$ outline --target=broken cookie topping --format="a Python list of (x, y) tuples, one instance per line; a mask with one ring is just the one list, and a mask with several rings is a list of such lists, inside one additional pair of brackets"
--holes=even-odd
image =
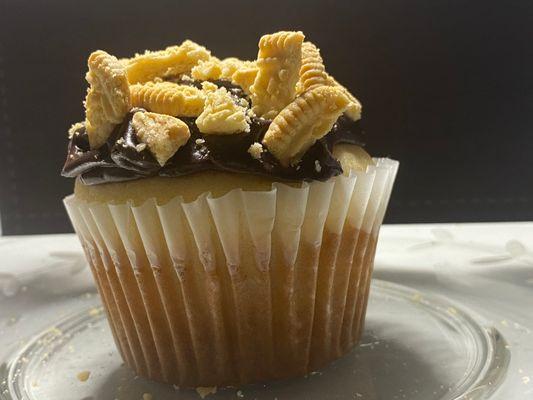
[(217, 170), (264, 175), (286, 180), (326, 180), (343, 172), (339, 162), (333, 154), (333, 147), (338, 143), (362, 145), (362, 131), (360, 125), (361, 103), (328, 73), (317, 45), (305, 40), (302, 32), (283, 31), (260, 38), (257, 60), (248, 61), (233, 57), (222, 59), (213, 56), (207, 48), (188, 40), (160, 51), (148, 51), (130, 58), (117, 58), (101, 50), (96, 51), (89, 56), (87, 79), (90, 85), (85, 102), (86, 121), (72, 125), (68, 132), (70, 141), (67, 159), (62, 174), (69, 177), (80, 177), (87, 185), (157, 176), (180, 176), (204, 170)]

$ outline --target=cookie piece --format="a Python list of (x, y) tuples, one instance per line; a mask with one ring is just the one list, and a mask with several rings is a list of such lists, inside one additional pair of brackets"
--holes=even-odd
[(201, 83), (202, 91), (205, 94), (216, 91), (218, 88), (218, 87), (215, 83), (207, 81)]
[(280, 162), (284, 166), (295, 165), (309, 148), (319, 139), (328, 133), (340, 115), (346, 110), (350, 101), (340, 88), (329, 86), (320, 86), (309, 91), (305, 92), (286, 107), (274, 118), (265, 135), (262, 143)]
[(189, 129), (187, 124), (179, 119), (171, 116), (149, 112), (143, 112), (139, 111), (134, 114), (132, 118), (132, 125), (139, 139), (146, 144), (149, 150), (154, 156), (160, 165), (163, 167), (167, 160), (173, 156), (179, 148), (185, 144), (190, 137)]
[(232, 57), (221, 60), (215, 57), (211, 57), (209, 60), (201, 61), (192, 69), (191, 74), (192, 78), (202, 81), (213, 80), (231, 80), (233, 73), (237, 71), (245, 61)]
[(130, 86), (132, 106), (144, 108), (149, 111), (175, 116), (180, 116), (193, 117), (201, 114), (204, 107), (205, 95), (201, 90), (193, 86), (181, 85), (170, 82), (150, 82), (143, 84), (135, 84)]
[(235, 100), (224, 86), (215, 90), (212, 83), (205, 81), (202, 85), (206, 93), (205, 107), (203, 111), (196, 120), (196, 124), (200, 131), (205, 134), (231, 134), (241, 132), (250, 132), (249, 121), (246, 113), (247, 109), (245, 105), (237, 104)]
[(328, 75), (325, 70), (325, 67), (319, 49), (312, 43), (307, 41), (302, 44), (302, 61), (299, 73), (299, 80), (296, 87), (297, 94), (300, 94), (305, 91), (310, 90), (318, 86), (328, 84)]
[(250, 89), (252, 85), (253, 85), (259, 70), (255, 61), (243, 61), (239, 66), (237, 70), (235, 70), (231, 76), (231, 83), (240, 86), (246, 94), (250, 95)]
[(323, 60), (320, 54), (320, 50), (311, 42), (306, 41), (302, 45), (302, 63), (299, 75), (299, 80), (296, 86), (296, 91), (298, 95), (305, 91), (310, 90), (318, 86), (323, 85), (335, 86), (339, 87), (350, 100), (350, 103), (345, 113), (348, 117), (355, 121), (361, 118), (361, 112), (362, 108), (360, 102), (342, 85), (326, 72)]
[(197, 65), (192, 68), (191, 73), (191, 77), (196, 80), (202, 81), (211, 80), (219, 80), (222, 74), (222, 69), (221, 62), (217, 57), (212, 57), (209, 59), (204, 61), (200, 61)]
[(235, 57), (229, 57), (221, 60), (221, 68), (222, 70), (221, 79), (230, 80), (235, 72), (241, 68), (243, 68), (246, 64), (251, 62), (239, 59)]
[(183, 73), (189, 73), (195, 65), (210, 58), (210, 52), (204, 47), (190, 40), (185, 40), (180, 46), (170, 46), (163, 50), (153, 52), (147, 51), (143, 54), (137, 55), (133, 58), (127, 61), (126, 70), (128, 81), (131, 83), (141, 83), (150, 81), (157, 77), (161, 77), (176, 76)]
[(328, 75), (328, 83), (329, 85), (337, 87), (341, 89), (343, 93), (347, 96), (350, 102), (345, 112), (346, 116), (347, 116), (354, 121), (360, 120), (362, 111), (362, 106), (360, 102), (352, 95), (350, 91), (338, 82), (330, 75)]
[(90, 147), (94, 149), (103, 145), (107, 140), (115, 125), (121, 122), (131, 107), (131, 103), (130, 92), (124, 68), (121, 62), (115, 57), (102, 50), (99, 50), (92, 53), (88, 60), (88, 71), (86, 78), (90, 85), (85, 102), (86, 114), (85, 124), (88, 136)]
[(288, 104), (294, 99), (296, 82), (298, 82), (301, 63), (301, 48), (304, 37), (303, 32), (292, 32), (282, 31), (277, 33), (263, 36), (260, 40), (257, 64), (258, 72), (253, 84), (250, 89), (253, 108), (256, 115), (266, 118), (273, 118)]

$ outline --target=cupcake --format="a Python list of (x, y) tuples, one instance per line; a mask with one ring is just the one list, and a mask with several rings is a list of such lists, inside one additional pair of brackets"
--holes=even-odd
[(158, 51), (148, 51), (128, 59), (119, 59), (99, 49), (88, 58), (86, 118), (70, 127), (67, 159), (61, 174), (75, 179), (74, 194), (63, 200), (93, 273), (118, 349), (125, 363), (140, 376), (185, 387), (234, 385), (299, 376), (318, 369), (353, 349), (362, 332), (378, 235), (399, 163), (393, 160), (371, 158), (362, 147), (361, 106), (356, 97), (327, 73), (318, 48), (299, 32), (279, 32), (261, 37), (256, 61), (245, 61), (235, 58), (218, 59), (204, 47), (190, 41)]

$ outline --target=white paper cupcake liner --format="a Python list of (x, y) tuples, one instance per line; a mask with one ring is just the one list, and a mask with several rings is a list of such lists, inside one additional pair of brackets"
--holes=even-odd
[(358, 340), (362, 329), (377, 238), (390, 195), (398, 166), (397, 161), (376, 158), (376, 165), (367, 170), (296, 188), (276, 182), (269, 191), (248, 192), (236, 189), (217, 199), (206, 193), (188, 204), (179, 196), (162, 205), (151, 199), (139, 206), (123, 204), (87, 203), (70, 195), (63, 201), (89, 261), (108, 316), (112, 332), (124, 361), (140, 375), (182, 386), (202, 386), (246, 383), (304, 374), (321, 366), (349, 351)]

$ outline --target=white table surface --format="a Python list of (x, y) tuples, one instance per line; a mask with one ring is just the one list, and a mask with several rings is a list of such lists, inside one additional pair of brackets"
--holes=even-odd
[[(382, 229), (376, 261), (374, 277), (412, 287), (423, 293), (430, 292), (444, 296), (473, 312), (500, 331), (507, 342), (511, 353), (511, 361), (504, 383), (492, 398), (514, 400), (533, 399), (533, 222), (515, 223), (444, 224), (386, 225)], [(64, 315), (65, 303), (70, 305), (96, 295), (96, 291), (82, 255), (81, 248), (75, 236), (67, 234), (0, 238), (0, 364), (32, 335)]]

